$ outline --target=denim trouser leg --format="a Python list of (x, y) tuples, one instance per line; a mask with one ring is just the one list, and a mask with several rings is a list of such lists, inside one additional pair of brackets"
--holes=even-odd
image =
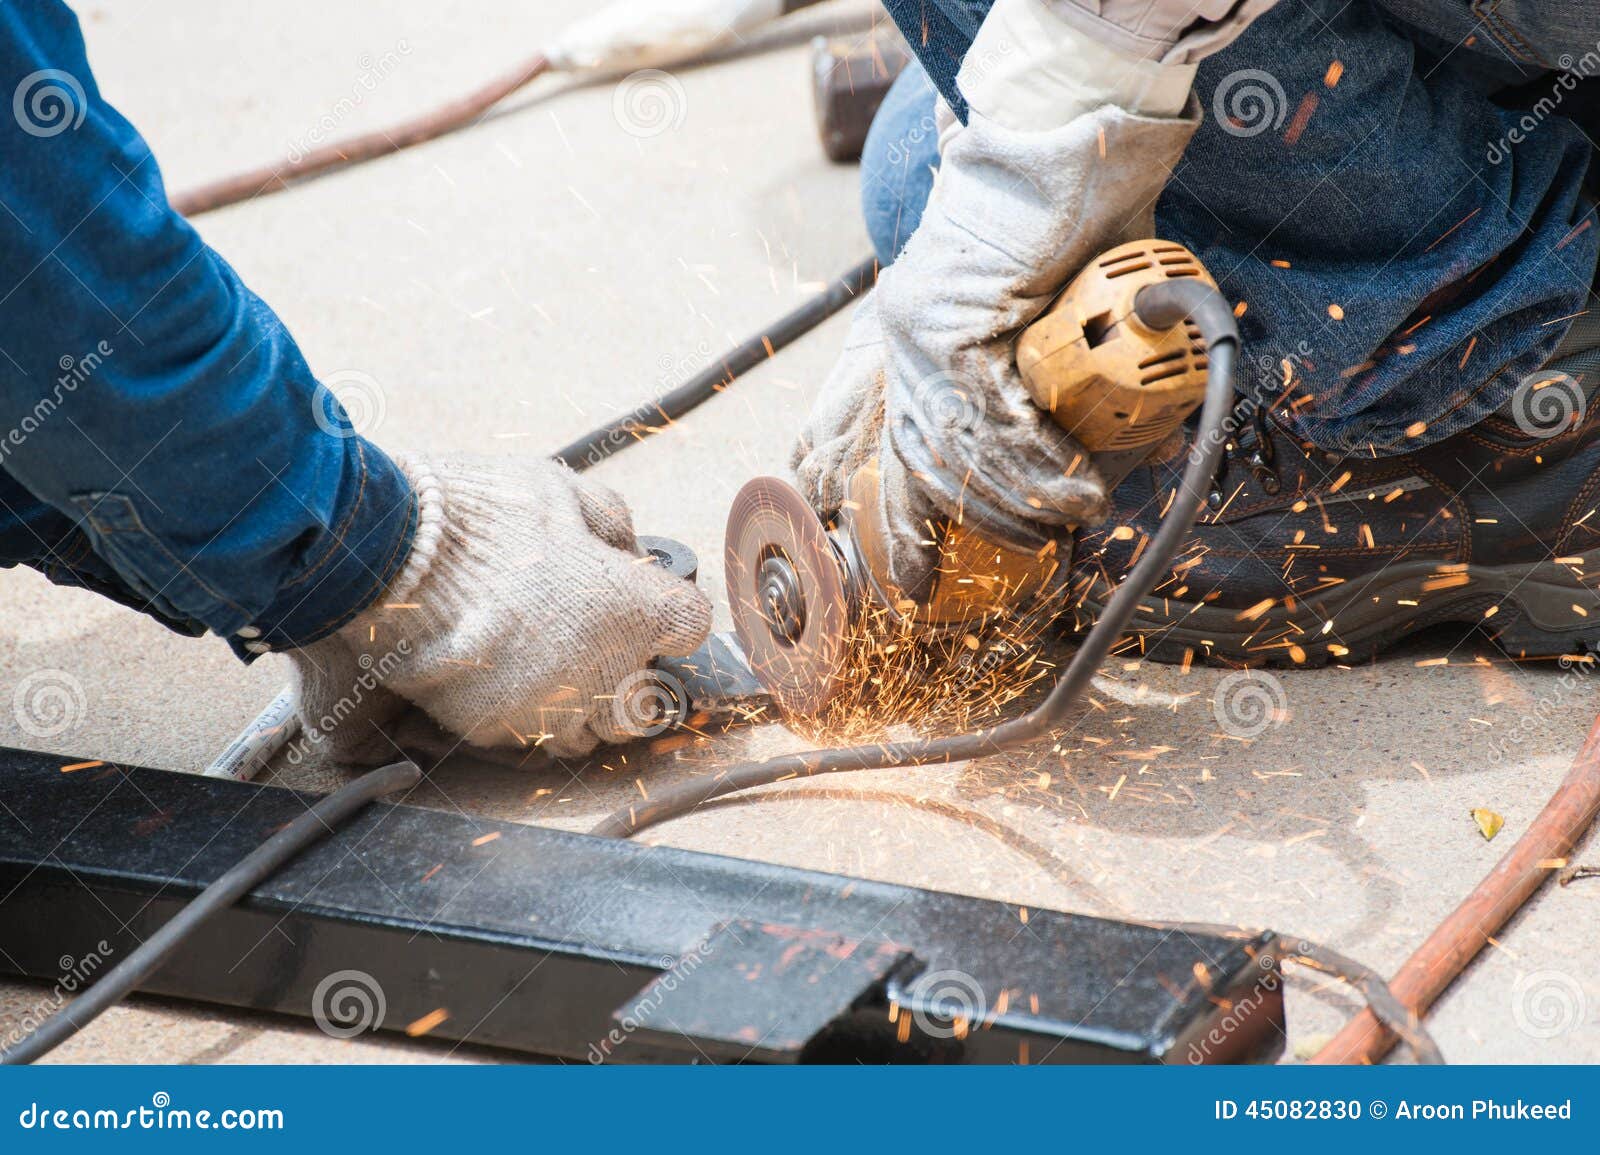
[(1426, 46), (1433, 39), (1362, 1), (1311, 0), (1274, 7), (1226, 50), (1202, 63), (1194, 88), (1206, 115), (1157, 207), (1157, 231), (1192, 248), (1240, 308), (1245, 351), (1240, 386), (1263, 400), (1282, 397), (1298, 432), (1323, 449), (1394, 454), (1442, 440), (1502, 407), (1522, 379), (1548, 361), (1572, 315), (1586, 308), (1600, 239), (1583, 187), (1593, 148), (1577, 124), (1557, 114), (1516, 145), (1508, 137), (1520, 115), (1492, 99), (1503, 86), (1503, 63), (1462, 50), (1436, 57)]
[[(1548, 110), (1525, 132), (1526, 113), (1495, 102), (1507, 83), (1537, 84), (1541, 59), (1579, 68), (1600, 35), (1600, 10), (1591, 5), (1504, 2), (1488, 17), (1467, 19), (1445, 0), (1388, 0), (1408, 24), (1368, 0), (1306, 0), (1277, 6), (1201, 68), (1194, 90), (1206, 116), (1157, 208), (1157, 232), (1194, 248), (1230, 299), (1240, 304), (1246, 348), (1240, 387), (1272, 398), (1287, 392), (1298, 430), (1323, 448), (1389, 454), (1438, 441), (1501, 407), (1520, 380), (1548, 360), (1571, 315), (1585, 309), (1600, 247), (1600, 232), (1582, 189), (1593, 147), (1577, 124)], [(939, 22), (920, 43), (921, 0), (887, 0), (942, 93), (953, 95), (955, 73), (948, 61), (966, 50), (956, 21)], [(888, 110), (897, 123), (874, 124), (872, 140), (899, 141), (925, 112), (909, 100)], [(921, 218), (921, 204), (899, 205), (898, 219)], [(878, 171), (887, 158), (873, 155), (862, 162)], [(1518, 20), (1519, 10), (1538, 11), (1539, 20)]]
[(378, 598), (407, 556), (417, 507), (407, 480), (385, 454), (356, 434), (342, 408), (319, 384), (279, 319), (169, 205), (148, 145), (99, 93), (73, 13), (55, 0), (0, 6), (0, 90), (15, 97), (0, 122), (0, 479), (0, 565), (32, 564), (59, 581), (97, 588), (192, 633), (208, 629), (229, 638), (239, 654), (314, 642)]
[(862, 205), (866, 226), (881, 265), (890, 265), (918, 224), (930, 193), (938, 160), (937, 131), (934, 116), (936, 90), (919, 63), (913, 61), (904, 69), (889, 90), (869, 130), (862, 152), (860, 175)]

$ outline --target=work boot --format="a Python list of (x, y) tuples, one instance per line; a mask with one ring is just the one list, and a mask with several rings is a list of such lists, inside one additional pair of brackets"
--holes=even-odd
[[(1378, 458), (1322, 452), (1287, 431), (1284, 412), (1239, 399), (1226, 455), (1192, 535), (1135, 617), (1125, 651), (1165, 662), (1203, 661), (1226, 665), (1307, 665), (1367, 659), (1415, 631), (1444, 622), (1477, 626), (1513, 658), (1535, 658), (1590, 652), (1600, 639), (1600, 402), (1591, 403), (1578, 382), (1594, 385), (1595, 371), (1557, 378), (1552, 369), (1551, 395), (1524, 388), (1507, 410), (1453, 436), (1406, 455)], [(1074, 629), (1088, 629), (1110, 593), (1148, 547), (1187, 463), (1187, 447), (1179, 443), (1167, 457), (1137, 469), (1114, 491), (1112, 516), (1098, 531), (1083, 534), (1076, 555)]]

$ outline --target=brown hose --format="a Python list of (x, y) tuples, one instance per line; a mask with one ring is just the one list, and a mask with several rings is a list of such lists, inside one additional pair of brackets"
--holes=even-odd
[[(1554, 872), (1552, 862), (1564, 858), (1600, 814), (1600, 721), (1598, 717), (1568, 774), (1535, 821), (1476, 888), (1403, 965), (1388, 986), (1397, 999), (1416, 1016), (1424, 1014), (1496, 932)], [(1374, 1063), (1382, 1059), (1397, 1042), (1395, 1034), (1379, 1024), (1370, 1011), (1361, 1011), (1312, 1058), (1314, 1064)]]
[(232, 176), (171, 197), (171, 206), (187, 217), (283, 190), (293, 181), (386, 155), (436, 138), (474, 122), (501, 101), (547, 71), (550, 64), (541, 53), (474, 92), (397, 125), (319, 147), (295, 162), (289, 159)]

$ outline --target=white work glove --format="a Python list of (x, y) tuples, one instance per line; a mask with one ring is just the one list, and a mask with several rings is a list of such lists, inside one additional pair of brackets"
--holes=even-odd
[(672, 65), (736, 43), (743, 35), (785, 13), (784, 0), (615, 0), (611, 4), (565, 28), (544, 52), (553, 67), (560, 70), (629, 70)]
[(879, 503), (854, 515), (876, 517), (890, 547), (890, 580), (910, 597), (922, 595), (937, 563), (928, 522), (943, 518), (1057, 529), (1096, 522), (1108, 499), (1085, 451), (1033, 402), (1014, 367), (1013, 340), (1092, 257), (1116, 244), (1152, 235), (1154, 204), (1199, 120), (1189, 94), (1195, 67), (1135, 60), (1108, 49), (1033, 0), (1000, 0), (985, 21), (957, 80), (970, 105), (968, 124), (944, 133), (939, 179), (917, 230), (854, 319), (847, 347), (802, 434), (793, 459), (802, 489), (821, 514), (836, 512), (843, 482), (832, 477), (860, 463), (864, 450), (842, 443), (878, 430)]
[(1277, 0), (1027, 0), (1032, 4), (1046, 3), (1057, 14), (1101, 43), (1136, 58), (1171, 64), (1194, 64), (1232, 43), (1250, 22), (1272, 7)]
[(812, 407), (790, 458), (800, 492), (812, 507), (826, 517), (838, 511), (843, 504), (849, 479), (877, 453), (883, 416), (884, 370), (884, 339), (877, 313), (878, 293), (874, 290), (856, 307), (842, 351)]
[(371, 763), (395, 754), (378, 732), (413, 703), (449, 731), (481, 747), (542, 748), (558, 756), (580, 756), (602, 742), (626, 741), (644, 731), (651, 720), (629, 716), (651, 694), (639, 692), (652, 657), (691, 654), (710, 631), (711, 605), (693, 585), (639, 556), (627, 508), (612, 491), (548, 460), (395, 457), (419, 498), (419, 522), (410, 556), (383, 597), (335, 634), (290, 655), (300, 676), (300, 717), (307, 731), (341, 759)]

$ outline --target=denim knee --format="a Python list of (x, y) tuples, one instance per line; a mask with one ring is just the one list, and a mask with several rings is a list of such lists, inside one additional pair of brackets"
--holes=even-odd
[(934, 170), (938, 165), (937, 130), (934, 119), (935, 90), (922, 66), (914, 62), (908, 65), (892, 86), (873, 121), (864, 146), (860, 169), (862, 205), (866, 226), (881, 264), (886, 266), (894, 260), (918, 224), (932, 189)]

